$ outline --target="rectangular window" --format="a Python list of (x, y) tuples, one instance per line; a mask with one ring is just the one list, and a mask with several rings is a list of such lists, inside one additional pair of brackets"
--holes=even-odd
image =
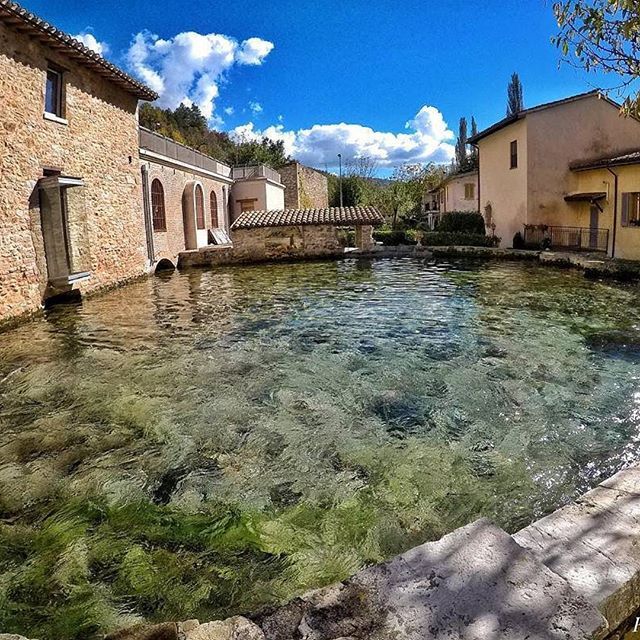
[(63, 75), (61, 71), (52, 68), (48, 68), (46, 76), (45, 103), (45, 112), (59, 118), (63, 118)]
[(640, 192), (622, 193), (622, 209), (621, 222), (622, 226), (640, 226)]
[(510, 168), (513, 169), (517, 168), (518, 164), (518, 147), (517, 140), (515, 140), (510, 143)]
[(471, 183), (465, 183), (464, 187), (465, 189), (465, 199), (468, 200), (473, 200), (475, 197), (475, 184)]

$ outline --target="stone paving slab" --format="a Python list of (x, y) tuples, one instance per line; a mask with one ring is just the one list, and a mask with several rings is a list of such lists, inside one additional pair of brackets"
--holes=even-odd
[(617, 474), (574, 502), (527, 527), (512, 537), (518, 544), (534, 553), (539, 560), (569, 583), (573, 589), (595, 605), (607, 620), (611, 630), (615, 629), (634, 613), (640, 601), (640, 469), (634, 468)]
[(603, 636), (607, 624), (594, 606), (573, 591), (563, 579), (538, 562), (532, 554), (518, 546), (508, 534), (484, 518), (444, 536), (440, 541), (423, 544), (383, 564), (365, 569), (343, 583), (308, 594), (277, 610), (254, 619), (264, 632), (266, 640), (289, 640), (294, 637), (315, 640), (336, 640), (340, 638), (354, 638), (408, 640), (444, 639), (469, 640), (584, 640)]

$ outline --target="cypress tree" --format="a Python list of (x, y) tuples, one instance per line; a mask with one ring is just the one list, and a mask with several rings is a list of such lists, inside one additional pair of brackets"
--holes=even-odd
[(507, 89), (507, 111), (506, 113), (508, 117), (516, 114), (524, 109), (523, 90), (522, 84), (517, 73), (513, 73)]

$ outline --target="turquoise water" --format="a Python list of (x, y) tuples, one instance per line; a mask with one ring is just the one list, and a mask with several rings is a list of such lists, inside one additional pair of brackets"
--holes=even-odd
[(87, 638), (138, 620), (205, 619), (247, 611), (337, 579), (484, 515), (513, 532), (639, 458), (640, 394), (640, 288), (587, 281), (581, 274), (522, 263), (440, 263), (399, 259), (280, 264), (180, 273), (147, 279), (73, 306), (53, 308), (46, 316), (0, 334), (0, 629), (34, 637)]

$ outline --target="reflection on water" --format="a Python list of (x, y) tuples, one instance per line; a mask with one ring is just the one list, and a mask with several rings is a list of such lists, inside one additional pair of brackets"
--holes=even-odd
[(460, 263), (432, 266), (408, 259), (272, 265), (171, 274), (145, 280), (73, 307), (54, 308), (46, 316), (0, 335), (0, 629), (38, 637), (85, 638), (139, 619), (210, 618), (248, 610), (337, 579), (483, 515), (513, 531), (558, 506), (637, 458), (640, 417), (640, 289), (589, 282), (577, 274), (516, 263)]

